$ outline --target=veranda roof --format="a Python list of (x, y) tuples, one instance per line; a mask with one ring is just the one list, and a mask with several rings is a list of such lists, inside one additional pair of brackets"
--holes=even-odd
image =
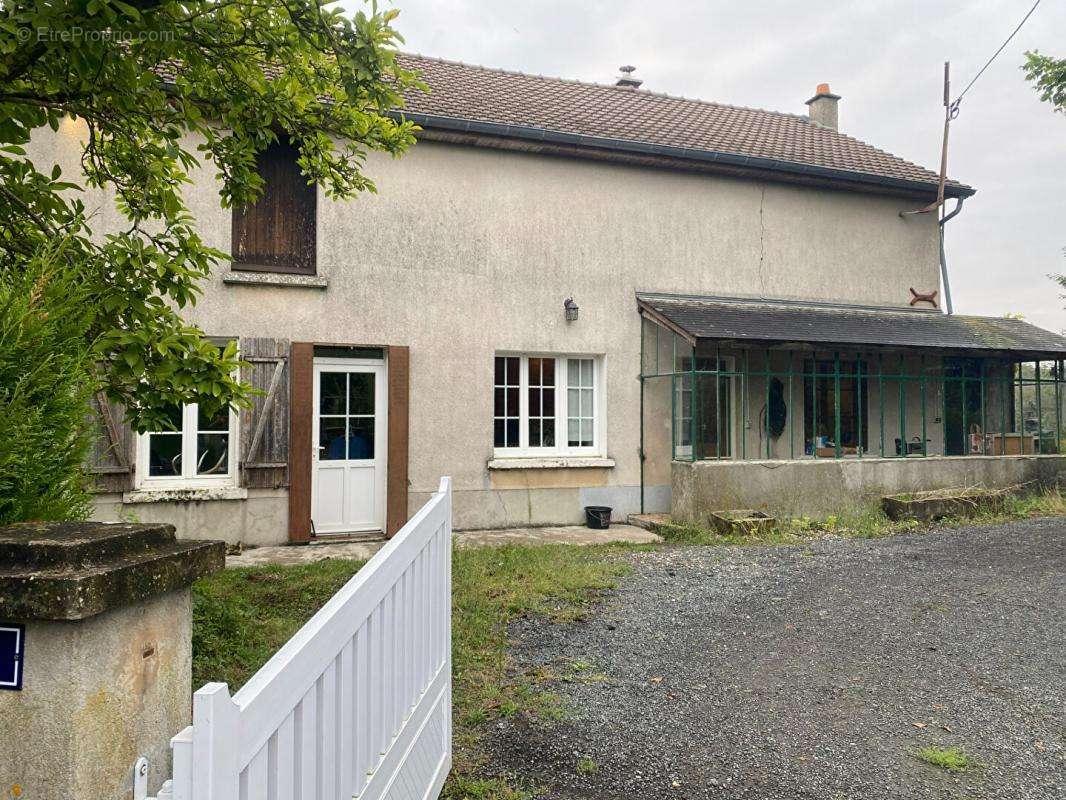
[(911, 310), (733, 298), (637, 293), (637, 304), (641, 312), (695, 344), (700, 340), (712, 340), (719, 343), (777, 345), (793, 344), (935, 349), (1033, 359), (1057, 359), (1066, 357), (1066, 338), (1019, 319), (944, 314), (936, 310)]

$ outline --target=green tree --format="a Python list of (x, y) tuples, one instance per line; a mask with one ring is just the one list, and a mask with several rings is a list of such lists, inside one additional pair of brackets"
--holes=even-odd
[(88, 513), (90, 503), (82, 467), (89, 447), (91, 427), (86, 423), (90, 397), (96, 382), (91, 355), (93, 347), (89, 332), (93, 315), (80, 274), (65, 258), (69, 242), (59, 241), (24, 262), (23, 268), (0, 281), (0, 525), (16, 521), (82, 518)]
[[(1041, 100), (1050, 103), (1056, 112), (1066, 113), (1066, 59), (1057, 59), (1043, 55), (1036, 51), (1026, 51), (1026, 62), (1023, 66), (1027, 80), (1033, 83), (1040, 95)], [(1048, 276), (1066, 289), (1066, 275), (1060, 273)]]
[[(238, 356), (232, 346), (220, 351), (181, 318), (181, 309), (196, 301), (199, 283), (229, 256), (205, 245), (182, 198), (191, 171), (201, 165), (214, 170), (223, 207), (253, 202), (263, 185), (255, 170), (255, 153), (283, 136), (298, 146), (301, 171), (333, 197), (347, 198), (375, 187), (361, 170), (369, 150), (401, 155), (413, 141), (414, 126), (391, 113), (417, 77), (397, 66), (395, 46), (402, 40), (392, 26), (397, 11), (379, 12), (376, 5), (351, 16), (321, 0), (25, 0), (0, 4), (0, 280), (15, 286), (41, 252), (61, 238), (63, 260), (83, 291), (88, 358), (100, 364), (99, 381), (111, 398), (125, 403), (131, 423), (139, 430), (166, 426), (166, 410), (174, 405), (197, 400), (210, 412), (246, 400), (248, 389), (233, 378)], [(27, 146), (74, 119), (80, 127), (81, 176), (64, 176), (58, 167), (35, 163)], [(115, 230), (96, 230), (77, 183), (108, 191), (127, 222)]]
[(1066, 59), (1057, 59), (1041, 54), (1037, 51), (1027, 51), (1025, 55), (1027, 60), (1023, 67), (1027, 80), (1033, 83), (1043, 101), (1050, 103), (1055, 111), (1066, 113)]

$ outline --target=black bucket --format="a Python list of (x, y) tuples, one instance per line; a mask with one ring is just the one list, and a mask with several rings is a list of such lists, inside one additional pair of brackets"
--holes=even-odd
[(586, 516), (586, 524), (588, 528), (600, 530), (609, 529), (612, 511), (612, 507), (594, 506), (587, 506), (584, 508)]

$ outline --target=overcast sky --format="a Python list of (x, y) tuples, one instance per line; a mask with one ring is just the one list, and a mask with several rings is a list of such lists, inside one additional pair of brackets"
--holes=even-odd
[[(391, 0), (402, 11), (397, 23), (410, 51), (483, 65), (599, 82), (612, 82), (620, 64), (633, 64), (648, 90), (801, 114), (817, 83), (826, 82), (841, 96), (840, 121), (842, 131), (923, 166), (938, 168), (942, 125), (942, 63), (951, 61), (953, 96), (958, 94), (1018, 23), (1035, 0), (872, 0), (852, 3), (677, 0)], [(1044, 0), (1023, 29), (965, 97), (951, 134), (949, 173), (979, 190), (948, 227), (948, 258), (956, 312), (993, 315), (1020, 311), (1031, 322), (1057, 331), (1066, 328), (1066, 312), (1048, 272), (1066, 272), (1066, 117), (1040, 101), (1020, 69), (1027, 48), (1066, 57), (1066, 1)]]

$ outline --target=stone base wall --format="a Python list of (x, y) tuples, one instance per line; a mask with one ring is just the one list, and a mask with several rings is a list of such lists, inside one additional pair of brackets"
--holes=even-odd
[[(250, 547), (288, 544), (288, 490), (250, 490), (243, 498), (224, 499), (207, 498), (131, 500), (131, 495), (97, 494), (92, 520), (107, 522), (124, 521), (173, 524), (180, 539), (219, 539), (231, 544), (241, 543)], [(454, 492), (454, 525), (456, 530), (466, 530), (553, 525), (584, 524), (584, 505), (603, 505), (613, 507), (613, 519), (620, 522), (640, 510), (640, 486), (530, 486), (526, 488), (492, 488)], [(645, 489), (645, 510), (649, 513), (669, 511), (670, 485), (647, 485)], [(409, 496), (409, 515), (413, 515), (431, 496), (430, 492), (410, 491)]]
[(1056, 486), (1061, 475), (1066, 475), (1066, 456), (1046, 455), (1042, 456), (994, 456), (928, 457), (920, 459), (883, 459), (717, 462), (673, 462), (671, 513), (676, 520), (704, 524), (709, 511), (759, 507), (778, 517), (805, 516), (817, 518), (879, 508), (881, 496), (952, 487), (976, 486), (999, 488), (1033, 481)]
[(151, 493), (141, 492), (124, 496), (120, 494), (100, 494), (95, 497), (92, 520), (106, 522), (120, 521), (174, 524), (178, 538), (223, 540), (230, 544), (242, 543), (247, 546), (266, 546), (288, 543), (288, 492), (284, 489), (250, 489), (238, 490), (241, 496), (229, 500), (208, 496), (198, 497), (196, 492), (190, 492), (187, 499), (167, 500), (162, 492), (159, 497), (150, 497)]
[[(455, 491), (453, 497), (454, 530), (475, 530), (562, 525), (585, 525), (584, 507), (590, 505), (612, 507), (612, 520), (623, 523), (629, 516), (640, 512), (640, 488), (638, 484), (576, 487), (538, 487)], [(669, 510), (670, 485), (647, 485), (644, 490), (645, 510), (649, 513), (665, 512)], [(427, 492), (410, 492), (409, 497), (409, 513), (414, 514), (432, 495)]]

